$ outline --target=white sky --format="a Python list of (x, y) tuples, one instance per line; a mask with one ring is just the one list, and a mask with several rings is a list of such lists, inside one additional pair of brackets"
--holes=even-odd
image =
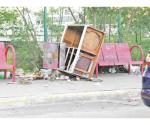
[(4, 0), (0, 0), (0, 6), (34, 6), (32, 7), (37, 6), (37, 7), (44, 6), (48, 6), (55, 7), (53, 6), (61, 7), (68, 6), (72, 7), (71, 6), (76, 7), (87, 6), (85, 7), (89, 6), (104, 7), (117, 7), (115, 6), (120, 7), (124, 7), (128, 6), (133, 7), (137, 7), (150, 6), (150, 0), (6, 0), (8, 1)]

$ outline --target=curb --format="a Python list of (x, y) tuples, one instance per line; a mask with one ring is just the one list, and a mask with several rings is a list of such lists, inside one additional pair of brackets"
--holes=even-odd
[(13, 108), (28, 106), (30, 106), (36, 104), (49, 103), (53, 103), (67, 101), (77, 101), (82, 100), (82, 101), (86, 100), (97, 99), (105, 99), (122, 98), (126, 98), (139, 97), (141, 89), (127, 89), (125, 90), (112, 90), (92, 92), (83, 92), (73, 93), (53, 94), (38, 96), (22, 96), (22, 97), (0, 98), (0, 109)]

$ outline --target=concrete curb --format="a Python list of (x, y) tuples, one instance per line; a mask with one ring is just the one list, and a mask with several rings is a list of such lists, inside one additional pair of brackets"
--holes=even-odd
[(127, 89), (125, 90), (112, 90), (92, 92), (84, 92), (72, 93), (54, 94), (45, 95), (37, 96), (28, 96), (16, 97), (0, 98), (0, 109), (10, 108), (14, 108), (26, 106), (30, 106), (34, 104), (50, 103), (66, 101), (74, 101), (83, 100), (100, 99), (105, 99), (120, 98), (124, 97), (126, 98), (139, 97), (141, 89)]

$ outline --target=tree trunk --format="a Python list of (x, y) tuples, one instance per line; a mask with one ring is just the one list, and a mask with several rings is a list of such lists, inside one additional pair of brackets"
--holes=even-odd
[(126, 27), (126, 32), (128, 32), (130, 28), (131, 23), (134, 18), (136, 14), (137, 8), (133, 8), (132, 10), (131, 8), (131, 15), (129, 19), (128, 20)]
[(18, 6), (17, 9), (20, 14), (21, 15), (24, 22), (26, 26), (32, 37), (34, 41), (38, 41), (37, 40), (30, 28), (24, 15), (24, 11), (23, 13), (19, 10)]
[(96, 22), (97, 24), (96, 20), (96, 8), (94, 7), (92, 8), (93, 14), (93, 24), (96, 29), (96, 25), (97, 27)]
[(79, 23), (77, 20), (70, 7), (68, 7), (68, 9), (71, 14), (71, 15), (73, 18), (75, 22), (75, 23)]
[[(32, 47), (30, 51), (31, 51), (32, 58), (34, 58), (34, 65), (39, 69), (41, 65), (42, 56), (42, 52), (38, 44), (38, 42), (36, 38), (36, 36), (34, 36), (34, 34), (28, 23), (26, 18), (25, 17), (25, 10), (24, 8), (22, 13), (18, 7), (17, 9), (23, 20), (25, 24), (25, 28), (26, 27), (28, 28), (24, 31), (27, 31), (28, 35), (28, 37), (29, 41), (33, 43), (34, 46), (32, 46), (33, 48)], [(32, 38), (32, 40), (30, 40), (30, 35)]]

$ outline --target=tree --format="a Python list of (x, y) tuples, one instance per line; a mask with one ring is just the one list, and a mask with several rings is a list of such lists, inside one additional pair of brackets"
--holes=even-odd
[[(150, 47), (149, 41), (150, 31), (150, 7), (123, 7), (119, 8), (115, 7), (82, 7), (78, 9), (79, 10), (69, 7), (49, 7), (48, 10), (48, 17), (47, 21), (49, 34), (49, 41), (54, 42), (59, 42), (64, 28), (63, 22), (65, 18), (65, 13), (70, 14), (71, 18), (73, 19), (73, 23), (78, 24), (91, 24), (98, 29), (105, 32), (105, 42), (117, 42), (120, 36), (123, 42), (127, 42), (131, 45), (136, 44), (141, 45), (144, 50), (145, 56)], [(33, 23), (31, 14), (35, 15), (40, 20), (43, 26), (43, 8), (38, 12), (33, 14), (33, 12), (28, 8), (14, 8), (0, 7), (0, 35), (8, 35), (7, 32), (9, 29), (13, 34), (9, 35), (12, 40), (12, 42), (15, 46), (17, 53), (17, 66), (25, 69), (29, 69), (33, 70), (37, 67), (40, 68), (42, 64), (42, 52), (38, 44), (36, 30)], [(135, 53), (135, 57), (137, 56)]]
[[(12, 44), (15, 46), (17, 58), (17, 66), (18, 68), (22, 68), (28, 70), (33, 70), (36, 68), (41, 68), (42, 60), (42, 52), (39, 46), (37, 41), (36, 36), (31, 19), (29, 10), (26, 8), (1, 8), (0, 11), (0, 18), (1, 16), (0, 23), (1, 28), (2, 26), (1, 35), (8, 35), (6, 34), (8, 30), (11, 30), (12, 34), (9, 34), (10, 39), (12, 40)], [(7, 30), (3, 30), (6, 29), (7, 27)]]

